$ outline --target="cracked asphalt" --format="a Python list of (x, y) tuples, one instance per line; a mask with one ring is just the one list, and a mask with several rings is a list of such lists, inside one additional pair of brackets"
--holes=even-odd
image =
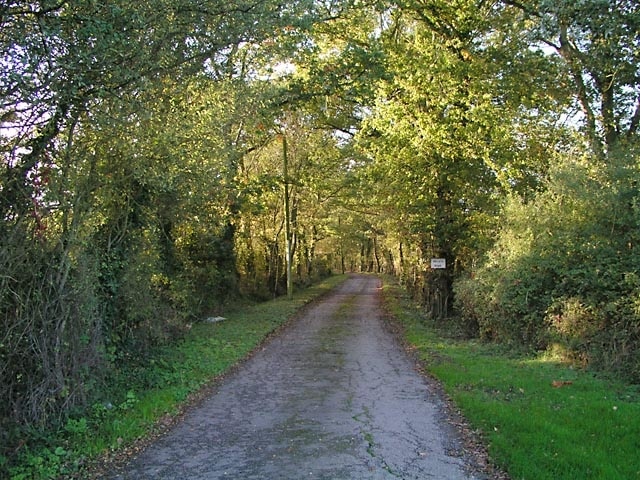
[(225, 380), (212, 396), (188, 414), (182, 422), (135, 458), (111, 479), (303, 479), (479, 479), (484, 477), (475, 471), (454, 428), (448, 425), (444, 402), (433, 385), (418, 372), (398, 341), (384, 324), (380, 301), (380, 280), (373, 276), (355, 275), (314, 305)]

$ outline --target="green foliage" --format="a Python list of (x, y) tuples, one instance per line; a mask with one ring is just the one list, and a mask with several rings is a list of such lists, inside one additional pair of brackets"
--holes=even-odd
[(294, 282), (299, 285), (305, 285), (327, 275), (331, 271), (332, 263), (328, 258), (332, 255), (330, 224), (342, 212), (341, 203), (346, 193), (348, 160), (334, 135), (317, 127), (316, 110), (312, 109), (308, 115), (289, 111), (283, 113), (275, 125), (261, 124), (270, 136), (262, 147), (244, 157), (236, 179), (243, 195), (240, 202), (235, 249), (238, 254), (238, 264), (242, 279), (241, 286), (243, 292), (265, 298), (279, 294), (286, 286), (285, 239), (285, 185), (283, 155), (283, 137), (286, 136), (288, 155), (288, 170), (289, 216), (294, 266)]
[(184, 333), (192, 319), (219, 309), (236, 294), (238, 282), (234, 246), (238, 196), (234, 182), (242, 154), (252, 148), (243, 124), (264, 98), (251, 61), (264, 65), (267, 55), (256, 60), (255, 47), (282, 27), (310, 21), (311, 10), (301, 3), (258, 2), (249, 9), (237, 2), (203, 6), (198, 2), (153, 0), (134, 4), (117, 1), (109, 3), (76, 1), (28, 5), (12, 2), (2, 7), (0, 42), (0, 120), (0, 245), (0, 323), (0, 456), (13, 455), (18, 437), (5, 432), (58, 424), (77, 409), (92, 403), (104, 380), (116, 364), (134, 354), (147, 356), (153, 349)]
[(445, 390), (487, 446), (492, 461), (513, 478), (558, 479), (590, 478), (594, 479), (635, 478), (640, 474), (640, 463), (635, 452), (638, 447), (637, 432), (640, 427), (640, 392), (637, 387), (614, 380), (595, 377), (590, 373), (569, 367), (545, 354), (538, 356), (522, 354), (498, 345), (459, 340), (458, 332), (451, 331), (449, 323), (436, 323), (422, 315), (414, 304), (406, 299), (397, 285), (386, 283), (385, 288), (385, 302), (402, 326), (408, 342), (422, 361), (427, 371), (443, 383)]
[[(496, 195), (502, 162), (507, 163), (505, 138), (511, 133), (501, 117), (504, 108), (493, 99), (493, 73), (489, 73), (487, 62), (473, 44), (471, 31), (483, 28), (478, 11), (453, 12), (443, 4), (432, 7), (437, 13), (410, 2), (409, 11), (392, 15), (388, 29), (383, 34), (386, 73), (379, 79), (375, 102), (357, 137), (358, 145), (369, 160), (362, 188), (367, 191), (372, 205), (385, 216), (375, 221), (374, 229), (379, 231), (391, 268), (399, 273), (436, 316), (446, 316), (451, 299), (450, 289), (452, 277), (472, 263), (475, 251), (486, 246), (486, 234), (496, 207)], [(426, 267), (432, 257), (446, 258), (450, 268), (442, 275), (429, 273)]]
[[(186, 333), (194, 319), (221, 312), (241, 294), (267, 299), (284, 290), (283, 185), (288, 185), (295, 282), (302, 287), (334, 270), (388, 271), (397, 274), (437, 317), (451, 313), (452, 281), (474, 270), (475, 279), (459, 281), (455, 290), (467, 329), (489, 338), (561, 350), (574, 359), (638, 375), (638, 293), (636, 160), (631, 159), (638, 132), (638, 2), (556, 1), (486, 3), (473, 1), (319, 2), (148, 0), (142, 2), (73, 0), (62, 2), (6, 3), (0, 24), (0, 465), (13, 452), (7, 433), (30, 425), (63, 424), (68, 435), (82, 437), (83, 423), (64, 423), (72, 412), (97, 402), (93, 397), (120, 362), (147, 358)], [(140, 383), (154, 386), (183, 378), (185, 372), (163, 367)], [(548, 169), (587, 143), (598, 159)], [(33, 459), (34, 465), (66, 456), (49, 443)], [(291, 151), (288, 178), (283, 178), (281, 136), (285, 134)], [(444, 256), (451, 268), (445, 272), (429, 272), (429, 257)], [(183, 397), (192, 385), (179, 384), (169, 396)], [(496, 237), (498, 241), (482, 266), (475, 268)], [(108, 417), (110, 409), (96, 407), (96, 417)], [(112, 418), (114, 433), (129, 429)], [(127, 404), (119, 390), (117, 408)]]
[(527, 40), (534, 49), (543, 47), (555, 50), (566, 74), (563, 78), (572, 94), (574, 102), (580, 106), (584, 134), (594, 155), (602, 159), (615, 154), (620, 145), (631, 139), (637, 139), (638, 115), (638, 81), (637, 68), (640, 52), (637, 32), (640, 25), (640, 9), (636, 1), (626, 0), (620, 2), (592, 0), (578, 2), (541, 0), (527, 5), (507, 2), (506, 11), (521, 11), (514, 17), (519, 18), (522, 26), (520, 37)]
[(566, 349), (568, 355), (575, 360), (616, 371), (632, 379), (639, 379), (640, 359), (637, 354), (640, 340), (640, 318), (637, 307), (639, 291), (636, 272), (640, 266), (640, 257), (637, 252), (638, 232), (638, 218), (637, 160), (632, 156), (620, 156), (614, 163), (598, 166), (589, 163), (574, 161), (558, 166), (551, 172), (547, 190), (528, 204), (512, 198), (505, 210), (503, 224), (496, 244), (472, 279), (461, 280), (456, 287), (460, 311), (467, 322), (477, 327), (483, 337), (544, 348), (554, 345)]
[(12, 480), (57, 478), (62, 475), (78, 475), (86, 470), (91, 461), (107, 451), (121, 448), (153, 429), (156, 422), (168, 415), (176, 414), (189, 396), (208, 384), (250, 353), (261, 341), (294, 315), (296, 311), (315, 298), (327, 292), (344, 280), (344, 276), (335, 276), (296, 294), (292, 301), (280, 299), (258, 304), (238, 306), (227, 314), (226, 320), (213, 324), (202, 322), (195, 324), (179, 343), (155, 347), (143, 358), (136, 356), (120, 359), (118, 369), (112, 371), (107, 380), (96, 394), (94, 403), (86, 409), (79, 409), (58, 430), (36, 429), (20, 432), (26, 443), (20, 450), (19, 458), (6, 459), (0, 465), (0, 472), (8, 475)]

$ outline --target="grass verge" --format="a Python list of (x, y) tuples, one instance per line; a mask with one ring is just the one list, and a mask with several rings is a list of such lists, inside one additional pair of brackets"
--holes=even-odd
[(485, 344), (478, 341), (456, 339), (446, 325), (438, 325), (424, 317), (398, 286), (386, 278), (384, 291), (386, 308), (401, 325), (407, 342), (415, 351), (427, 372), (442, 382), (445, 390), (473, 427), (479, 431), (488, 448), (492, 461), (516, 480), (600, 479), (605, 480), (640, 479), (640, 387), (597, 376), (592, 372), (570, 368), (550, 356), (515, 353), (495, 344)]
[(235, 365), (247, 356), (271, 334), (276, 331), (308, 303), (326, 293), (345, 280), (346, 276), (333, 276), (316, 285), (296, 293), (291, 301), (284, 298), (239, 308), (227, 313), (225, 320), (217, 323), (198, 323), (176, 344), (159, 348), (143, 358), (126, 360), (109, 380), (109, 389), (100, 394), (102, 398), (85, 411), (69, 419), (55, 432), (34, 432), (22, 448), (19, 464), (8, 468), (10, 480), (66, 478), (86, 478), (96, 475), (96, 459), (105, 455), (120, 456), (136, 451), (131, 445), (142, 437), (152, 436), (173, 423), (182, 410)]

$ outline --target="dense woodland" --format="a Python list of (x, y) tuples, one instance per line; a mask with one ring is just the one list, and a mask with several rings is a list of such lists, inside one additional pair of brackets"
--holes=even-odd
[[(615, 372), (634, 382), (640, 381), (640, 155), (640, 4), (635, 0), (303, 0), (284, 2), (272, 0), (33, 0), (0, 0), (0, 425), (1, 445), (15, 428), (53, 424), (92, 401), (106, 375), (131, 355), (142, 356), (155, 346), (179, 338), (189, 325), (241, 299), (270, 299), (335, 272), (357, 271), (393, 273), (435, 318), (458, 323), (465, 334), (536, 350), (552, 349), (578, 364)], [(429, 268), (433, 257), (447, 259), (445, 271)]]

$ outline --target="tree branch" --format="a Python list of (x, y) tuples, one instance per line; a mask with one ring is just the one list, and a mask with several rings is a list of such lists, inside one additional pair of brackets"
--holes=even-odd
[(634, 114), (631, 119), (631, 123), (630, 124), (626, 135), (628, 139), (635, 135), (638, 130), (640, 123), (640, 96), (639, 96), (636, 104), (636, 108)]
[(67, 0), (63, 0), (59, 2), (59, 3), (43, 9), (41, 10), (36, 10), (32, 7), (25, 7), (15, 8), (5, 7), (0, 10), (0, 19), (11, 16), (19, 16), (26, 15), (43, 16), (61, 9), (68, 3)]
[(604, 153), (603, 146), (597, 133), (597, 128), (596, 117), (591, 106), (589, 95), (587, 89), (577, 57), (578, 53), (568, 38), (567, 25), (560, 25), (560, 44), (559, 53), (565, 59), (577, 86), (577, 95), (578, 99), (586, 118), (587, 135), (595, 154), (600, 158), (604, 158)]
[(515, 0), (502, 0), (505, 5), (514, 7), (519, 9), (527, 14), (535, 17), (540, 18), (541, 16), (538, 11), (522, 2)]

